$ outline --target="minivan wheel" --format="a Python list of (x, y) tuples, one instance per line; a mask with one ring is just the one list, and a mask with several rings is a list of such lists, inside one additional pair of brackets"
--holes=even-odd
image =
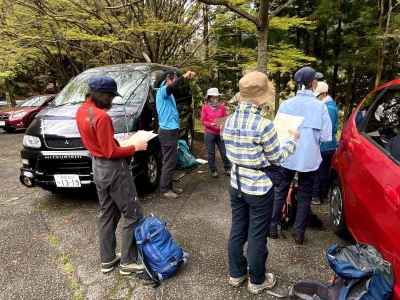
[(348, 233), (345, 221), (344, 209), (343, 200), (343, 194), (342, 189), (337, 179), (332, 183), (329, 194), (330, 210), (330, 220), (336, 234), (341, 237), (348, 238)]
[(144, 172), (142, 177), (141, 175), (141, 178), (140, 183), (143, 184), (143, 189), (144, 187), (145, 192), (152, 192), (158, 187), (160, 179), (161, 169), (161, 164), (160, 159), (157, 155), (157, 154), (152, 151), (149, 151), (144, 163)]

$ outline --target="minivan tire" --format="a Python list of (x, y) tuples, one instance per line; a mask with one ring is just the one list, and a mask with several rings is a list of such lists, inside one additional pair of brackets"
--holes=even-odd
[(330, 213), (330, 222), (334, 232), (340, 237), (345, 239), (349, 239), (350, 235), (346, 225), (345, 218), (344, 206), (343, 197), (343, 191), (338, 179), (336, 177), (332, 183), (330, 189), (328, 197), (329, 197)]
[(140, 190), (144, 191), (149, 193), (154, 191), (158, 188), (160, 180), (161, 172), (161, 156), (156, 153), (154, 149), (150, 149), (146, 154), (143, 164), (143, 174), (138, 178), (138, 182), (140, 185)]

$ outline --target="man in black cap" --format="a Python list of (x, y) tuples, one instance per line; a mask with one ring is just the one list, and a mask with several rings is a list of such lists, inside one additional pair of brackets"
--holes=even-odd
[(280, 179), (274, 188), (275, 192), (274, 207), (270, 234), (272, 238), (278, 238), (277, 227), (280, 221), (282, 208), (283, 204), (286, 199), (290, 185), (296, 173), (298, 174), (298, 185), (297, 209), (296, 218), (294, 226), (294, 239), (297, 244), (303, 244), (305, 235), (306, 221), (310, 211), (312, 196), (312, 191), (315, 173), (322, 161), (320, 149), (320, 142), (326, 142), (331, 140), (332, 136), (332, 127), (328, 111), (325, 105), (315, 97), (313, 91), (315, 90), (317, 83), (315, 70), (310, 67), (304, 67), (297, 71), (294, 77), (298, 88), (296, 96), (284, 101), (280, 106), (277, 112), (305, 118), (299, 129), (300, 136), (295, 153), (291, 156), (283, 163), (279, 173)]
[[(146, 150), (148, 144), (142, 140), (133, 141), (130, 147), (120, 147), (118, 143), (114, 138), (114, 131), (112, 121), (106, 111), (111, 108), (113, 98), (118, 95), (116, 82), (111, 77), (94, 77), (89, 82), (89, 90), (86, 101), (77, 111), (76, 118), (78, 127), (84, 146), (92, 154), (93, 175), (98, 195), (99, 203), (98, 226), (100, 245), (101, 269), (102, 273), (109, 273), (120, 261), (120, 273), (126, 275), (144, 270), (143, 265), (137, 262), (137, 252), (134, 231), (136, 225), (142, 216), (140, 205), (138, 201), (133, 177), (127, 161), (135, 152)], [(122, 254), (115, 253), (116, 245), (116, 229), (121, 215), (123, 216), (122, 239)]]

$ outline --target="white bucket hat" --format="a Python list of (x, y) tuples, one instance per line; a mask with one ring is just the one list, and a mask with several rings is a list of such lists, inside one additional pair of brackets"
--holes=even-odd
[(315, 90), (314, 94), (317, 98), (320, 94), (324, 93), (328, 93), (329, 89), (329, 87), (327, 83), (322, 81), (319, 81)]
[(207, 97), (211, 96), (215, 96), (217, 97), (222, 95), (221, 93), (220, 95), (218, 88), (211, 88), (207, 90), (206, 98)]

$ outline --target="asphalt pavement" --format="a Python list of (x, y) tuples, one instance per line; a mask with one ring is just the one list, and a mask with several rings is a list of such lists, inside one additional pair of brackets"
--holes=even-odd
[[(23, 134), (6, 134), (0, 132), (0, 181), (0, 299), (143, 299), (276, 299), (270, 295), (250, 296), (245, 287), (234, 289), (227, 285), (227, 244), (231, 219), (228, 194), (229, 180), (225, 175), (213, 180), (208, 175), (206, 165), (185, 174), (178, 184), (185, 189), (185, 193), (177, 200), (168, 200), (161, 197), (158, 192), (142, 196), (142, 203), (146, 214), (152, 213), (166, 220), (173, 236), (190, 254), (189, 263), (173, 278), (165, 282), (158, 288), (150, 287), (143, 281), (135, 277), (122, 277), (116, 271), (106, 276), (100, 273), (96, 226), (97, 202), (95, 194), (90, 192), (81, 193), (55, 194), (36, 188), (26, 188), (19, 183), (20, 152)], [(268, 241), (269, 251), (267, 266), (269, 271), (274, 272), (278, 278), (278, 284), (274, 292), (283, 295), (287, 294), (288, 287), (296, 281), (306, 279), (311, 280), (328, 281), (332, 275), (325, 261), (324, 252), (331, 243), (342, 243), (327, 227), (322, 231), (309, 230), (306, 237), (308, 242), (303, 246), (296, 246), (290, 238), (290, 232), (285, 233), (287, 238)], [(328, 223), (327, 206), (313, 208), (324, 222)], [(195, 153), (204, 158), (204, 149), (198, 141)]]

